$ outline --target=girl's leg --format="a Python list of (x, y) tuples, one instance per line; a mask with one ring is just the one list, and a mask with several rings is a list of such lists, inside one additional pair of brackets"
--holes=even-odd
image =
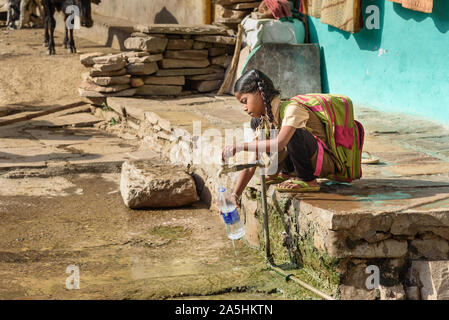
[[(284, 165), (285, 171), (295, 171), (297, 178), (291, 178), (294, 180), (301, 180), (305, 182), (310, 186), (318, 186), (311, 161), (312, 157), (317, 150), (318, 146), (316, 141), (312, 134), (308, 131), (303, 129), (297, 129), (287, 145), (289, 156)], [(298, 184), (291, 183), (287, 181), (278, 186), (285, 188), (298, 188)]]

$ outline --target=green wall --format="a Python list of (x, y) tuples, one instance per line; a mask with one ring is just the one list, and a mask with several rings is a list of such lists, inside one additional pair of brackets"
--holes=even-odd
[(449, 125), (449, 0), (435, 0), (433, 14), (428, 14), (405, 9), (399, 4), (384, 0), (363, 0), (363, 13), (368, 5), (377, 5), (380, 10), (380, 28), (376, 30), (369, 30), (365, 27), (360, 33), (351, 34), (321, 23), (316, 18), (310, 17), (309, 21), (311, 42), (319, 43), (321, 47), (322, 75), (322, 86), (325, 93), (338, 93), (347, 95), (357, 104), (391, 112), (400, 112), (417, 115)]

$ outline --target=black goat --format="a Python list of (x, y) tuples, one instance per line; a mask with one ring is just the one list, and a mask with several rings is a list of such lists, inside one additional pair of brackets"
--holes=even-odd
[[(42, 0), (45, 16), (44, 20), (45, 34), (44, 45), (48, 47), (47, 53), (50, 55), (55, 54), (54, 31), (56, 26), (56, 22), (54, 17), (55, 11), (61, 12), (62, 11), (64, 15), (65, 30), (64, 47), (68, 49), (69, 45), (71, 53), (76, 53), (75, 44), (73, 36), (74, 15), (79, 11), (81, 26), (89, 28), (93, 26), (93, 21), (91, 15), (91, 2), (98, 4), (102, 0)], [(69, 6), (74, 6), (78, 7), (77, 12), (71, 11)], [(71, 22), (71, 27), (68, 28), (67, 22)], [(70, 40), (69, 37), (69, 32), (70, 34)], [(73, 21), (68, 21), (69, 19)]]

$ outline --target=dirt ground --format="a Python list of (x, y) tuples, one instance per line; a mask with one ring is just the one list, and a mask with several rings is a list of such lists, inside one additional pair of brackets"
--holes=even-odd
[(44, 33), (43, 29), (6, 30), (3, 26), (0, 30), (0, 106), (46, 106), (63, 105), (81, 100), (77, 88), (81, 80), (81, 75), (88, 70), (78, 61), (80, 54), (88, 52), (113, 52), (113, 49), (99, 45), (81, 38), (76, 38), (77, 54), (72, 54), (62, 47), (63, 34), (55, 31), (56, 51), (56, 56), (47, 56), (46, 48), (42, 46)]

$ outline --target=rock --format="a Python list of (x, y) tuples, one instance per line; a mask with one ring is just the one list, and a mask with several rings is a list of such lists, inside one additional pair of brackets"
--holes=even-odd
[(381, 301), (382, 300), (405, 300), (406, 295), (402, 284), (400, 284), (390, 287), (385, 287), (381, 285), (379, 288)]
[(204, 49), (206, 47), (206, 43), (205, 42), (195, 41), (194, 40), (193, 48), (191, 49), (199, 50)]
[(105, 55), (104, 53), (99, 52), (96, 52), (92, 53), (88, 53), (80, 55), (80, 61), (83, 65), (87, 67), (91, 67), (95, 64), (93, 60), (93, 58), (99, 57)]
[(148, 52), (140, 51), (131, 51), (129, 52), (124, 52), (120, 53), (125, 57), (128, 58), (141, 57), (148, 56)]
[(185, 50), (192, 49), (194, 42), (194, 40), (190, 39), (169, 39), (168, 42), (166, 50)]
[(144, 208), (167, 207), (176, 207), (188, 205), (198, 200), (194, 179), (181, 167), (170, 165), (159, 165), (153, 164), (148, 161), (127, 161), (123, 163), (122, 168), (120, 186), (121, 195), (126, 206), (133, 209)]
[(102, 93), (94, 91), (89, 91), (82, 88), (78, 88), (78, 91), (81, 97), (93, 98), (114, 97), (129, 97), (135, 95), (137, 89), (133, 88), (124, 90), (119, 92), (113, 93)]
[(211, 64), (216, 65), (218, 65), (224, 68), (227, 68), (231, 63), (233, 58), (232, 56), (224, 55), (220, 55), (222, 56), (213, 57), (211, 60)]
[(134, 77), (132, 78), (131, 79), (131, 86), (134, 88), (140, 87), (144, 85), (145, 84), (143, 79), (142, 78)]
[(90, 76), (93, 77), (110, 77), (121, 76), (126, 75), (127, 72), (125, 68), (122, 69), (117, 71), (113, 71), (109, 72), (102, 71), (91, 69), (90, 72)]
[(195, 39), (197, 41), (207, 42), (212, 43), (216, 43), (230, 45), (235, 45), (236, 40), (234, 37), (220, 36), (196, 36)]
[(203, 75), (199, 75), (187, 76), (188, 80), (201, 80), (199, 81), (206, 80), (221, 80), (223, 81), (225, 77), (225, 73), (223, 72), (219, 72), (221, 73), (216, 73)]
[(101, 72), (109, 72), (118, 71), (124, 68), (126, 64), (126, 62), (125, 61), (121, 61), (119, 62), (107, 64), (95, 64), (92, 69), (93, 70)]
[(149, 75), (154, 73), (158, 71), (158, 67), (156, 62), (151, 62), (153, 63), (132, 63), (127, 65), (126, 68), (127, 72), (132, 75)]
[(405, 291), (407, 300), (420, 300), (420, 291), (418, 287), (416, 286), (409, 286), (411, 287), (406, 287)]
[(226, 48), (222, 47), (213, 47), (208, 49), (209, 53), (209, 56), (213, 57), (223, 55), (226, 53)]
[(198, 60), (207, 59), (208, 57), (208, 51), (206, 50), (178, 50), (176, 51), (166, 51), (164, 55), (165, 58), (178, 59), (185, 59)]
[(138, 25), (133, 29), (138, 32), (142, 32), (148, 34), (180, 34), (178, 35), (186, 34), (190, 35), (211, 34), (226, 34), (226, 29), (217, 26), (211, 25), (191, 25), (169, 24), (152, 24), (148, 25)]
[(162, 60), (163, 58), (162, 54), (157, 54), (153, 55), (149, 55), (140, 57), (132, 57), (128, 58), (128, 62), (131, 63), (145, 63), (156, 62)]
[(85, 90), (88, 91), (93, 91), (103, 93), (112, 93), (122, 91), (131, 87), (129, 84), (122, 84), (112, 85), (105, 87), (106, 86), (101, 86), (85, 81), (84, 81), (80, 84), (80, 88)]
[(223, 82), (223, 80), (206, 80), (204, 81), (189, 81), (190, 85), (191, 88), (196, 90), (200, 92), (209, 92), (213, 91), (218, 90)]
[(129, 84), (130, 82), (130, 76), (128, 75), (122, 75), (124, 76), (108, 77), (88, 77), (87, 80), (97, 85), (104, 86), (114, 85), (121, 84)]
[(185, 77), (183, 76), (160, 77), (155, 76), (149, 76), (144, 79), (145, 84), (166, 85), (179, 85), (183, 86), (185, 83)]
[(227, 9), (221, 5), (216, 5), (215, 8), (215, 20), (219, 19), (220, 18), (240, 18), (240, 19), (244, 17), (248, 14), (246, 11), (241, 11), (237, 10)]
[(420, 288), (421, 299), (426, 300), (449, 300), (449, 260), (442, 260), (438, 261), (412, 261), (412, 263), (409, 272), (409, 280), (411, 284)]
[(165, 76), (169, 76), (190, 75), (196, 75), (207, 74), (216, 73), (222, 71), (223, 69), (217, 66), (210, 66), (206, 68), (180, 69), (169, 69), (161, 70), (161, 69), (154, 75), (163, 77)]
[(166, 132), (171, 132), (172, 128), (170, 121), (166, 119), (160, 117), (160, 116), (153, 112), (147, 111), (149, 112), (145, 112), (144, 115), (145, 120), (146, 120), (154, 126), (158, 126), (163, 130), (168, 131)]
[(121, 53), (119, 54), (112, 54), (96, 57), (95, 57), (92, 59), (95, 64), (113, 64), (121, 62), (125, 60), (125, 58)]
[(154, 53), (160, 53), (165, 50), (167, 45), (168, 39), (164, 38), (157, 37), (151, 36), (146, 37), (132, 37), (125, 40), (124, 45), (126, 49), (135, 50), (140, 50), (149, 52)]
[(163, 96), (167, 95), (171, 96), (174, 95), (178, 95), (180, 94), (182, 90), (182, 86), (175, 86), (153, 85), (144, 85), (144, 86), (137, 88), (136, 94), (139, 95), (148, 96)]
[(195, 60), (179, 59), (163, 59), (163, 60), (159, 62), (161, 68), (167, 69), (182, 68), (202, 68), (206, 67), (210, 64), (208, 59)]
[(424, 258), (432, 260), (439, 260), (448, 259), (449, 247), (448, 241), (443, 239), (427, 239), (423, 240), (419, 239), (414, 239), (410, 244), (411, 250), (413, 254), (412, 258)]

